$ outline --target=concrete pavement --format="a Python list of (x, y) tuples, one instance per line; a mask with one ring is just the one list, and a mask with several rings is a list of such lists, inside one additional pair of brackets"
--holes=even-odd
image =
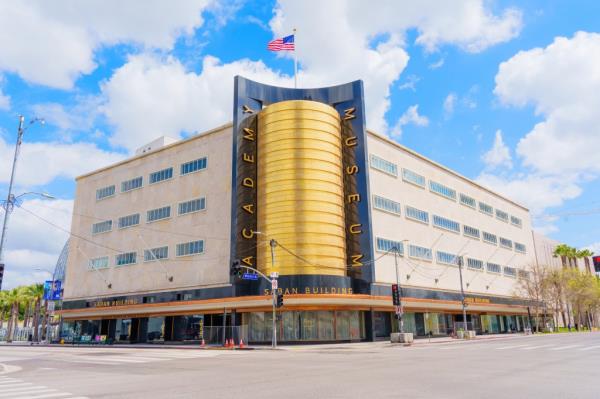
[(579, 333), (536, 336), (511, 336), (507, 339), (489, 339), (431, 344), (421, 343), (408, 347), (391, 345), (385, 342), (341, 345), (295, 346), (276, 351), (219, 351), (143, 348), (95, 347), (0, 347), (0, 398), (157, 398), (345, 398), (599, 398), (600, 390), (597, 385), (600, 375), (600, 333)]

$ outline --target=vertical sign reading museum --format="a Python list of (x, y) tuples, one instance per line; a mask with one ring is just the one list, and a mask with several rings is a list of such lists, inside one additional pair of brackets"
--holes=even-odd
[[(295, 89), (270, 86), (251, 81), (238, 76), (235, 80), (233, 150), (231, 259), (267, 272), (271, 262), (263, 251), (258, 254), (257, 248), (272, 238), (282, 246), (280, 260), (285, 261), (285, 245), (293, 248), (296, 266), (290, 262), (274, 266), (280, 273), (280, 286), (305, 292), (305, 288), (329, 287), (351, 288), (354, 293), (369, 293), (373, 277), (373, 256), (367, 161), (367, 145), (362, 81), (357, 81), (338, 86), (312, 89)], [(340, 224), (331, 218), (330, 225), (339, 225), (344, 231), (340, 233), (345, 244), (333, 244), (328, 249), (325, 236), (313, 241), (313, 235), (325, 229), (324, 225), (306, 223), (319, 212), (327, 211), (328, 207), (318, 203), (326, 200), (325, 192), (329, 192), (321, 178), (338, 172), (329, 169), (318, 172), (314, 163), (303, 163), (302, 159), (310, 160), (310, 156), (322, 157), (337, 144), (327, 144), (328, 133), (316, 127), (328, 118), (322, 113), (316, 112), (311, 102), (323, 103), (329, 106), (337, 119), (338, 142), (341, 149), (341, 165), (327, 167), (337, 169), (341, 175), (339, 200), (335, 200), (344, 216)], [(261, 116), (276, 103), (309, 107), (302, 112), (292, 112), (282, 127), (263, 126), (264, 134), (282, 134), (281, 139), (270, 135), (269, 145), (261, 140)], [(297, 171), (290, 170), (290, 178), (279, 182), (279, 176), (265, 176), (269, 171), (261, 157), (261, 147), (264, 153), (290, 154), (290, 160), (298, 158)], [(271, 197), (265, 197), (265, 193), (274, 193), (273, 189), (287, 192), (286, 197), (274, 198), (289, 201), (297, 198), (295, 210), (305, 215), (294, 216), (282, 214), (288, 222), (271, 214), (270, 207), (281, 213), (282, 205), (273, 206)], [(232, 278), (237, 295), (252, 295), (261, 292), (261, 282), (245, 281)], [(341, 273), (335, 272), (329, 264), (337, 249), (342, 250)], [(262, 222), (262, 229), (269, 230), (269, 225), (278, 227), (270, 233), (281, 237), (257, 236), (257, 229), (261, 229)], [(287, 165), (287, 160), (278, 155), (268, 158)], [(290, 126), (296, 126), (298, 137), (294, 136)], [(311, 193), (311, 189), (322, 190), (323, 194)]]

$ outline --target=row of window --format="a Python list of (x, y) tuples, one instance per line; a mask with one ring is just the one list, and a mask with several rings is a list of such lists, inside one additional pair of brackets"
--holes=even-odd
[[(497, 264), (489, 262), (485, 263), (481, 260), (471, 258), (467, 258), (466, 266), (470, 269), (484, 271), (484, 264), (487, 271), (492, 273), (503, 274), (510, 277), (515, 277), (517, 274), (517, 269), (513, 267), (507, 266), (503, 267)], [(376, 241), (377, 250), (383, 252), (392, 252), (397, 251), (400, 256), (404, 256), (404, 246), (402, 242), (383, 238), (377, 236)], [(422, 259), (428, 261), (432, 261), (432, 249), (414, 245), (409, 245), (409, 256), (415, 258)], [(461, 258), (456, 254), (440, 251), (436, 251), (436, 262), (442, 264), (457, 266)], [(524, 278), (528, 278), (529, 273), (523, 270), (519, 270), (519, 277)]]
[[(462, 235), (479, 240), (483, 237), (484, 242), (495, 245), (499, 242), (502, 247), (513, 250), (513, 241), (502, 237), (498, 238), (496, 235), (484, 231), (482, 232), (477, 228), (463, 224), (462, 229)], [(373, 208), (392, 213), (401, 216), (401, 205), (397, 202), (374, 194), (373, 199)], [(435, 227), (460, 234), (461, 230), (461, 226), (459, 222), (437, 215), (432, 215), (432, 225)], [(405, 208), (405, 218), (427, 224), (429, 224), (430, 217), (428, 212), (406, 205)], [(526, 246), (520, 243), (514, 242), (514, 250), (521, 253), (526, 253)]]
[[(206, 197), (201, 197), (193, 200), (182, 202), (178, 204), (178, 215), (183, 215), (199, 211), (206, 209)], [(168, 218), (171, 216), (171, 205), (147, 211), (146, 222), (148, 223)], [(135, 226), (140, 224), (140, 213), (118, 217), (117, 224), (119, 229)], [(113, 222), (112, 219), (92, 224), (92, 234), (97, 234), (111, 231)]]
[[(207, 158), (203, 157), (195, 160), (184, 163), (180, 165), (180, 174), (181, 176), (201, 170), (206, 169), (207, 165)], [(169, 167), (149, 174), (149, 184), (154, 184), (162, 181), (171, 179), (173, 176), (173, 167)], [(143, 177), (139, 176), (128, 180), (121, 182), (121, 191), (122, 193), (143, 187)], [(109, 186), (103, 187), (96, 190), (96, 199), (101, 200), (115, 195), (115, 185), (111, 185)]]
[[(176, 245), (176, 256), (179, 257), (200, 254), (204, 253), (204, 240), (199, 240), (195, 241), (182, 243)], [(155, 248), (143, 250), (143, 258), (144, 262), (150, 262), (169, 258), (169, 246), (163, 246)], [(116, 254), (114, 266), (120, 266), (136, 264), (138, 260), (138, 255), (137, 251)], [(101, 269), (109, 267), (109, 256), (103, 256), (96, 258), (90, 259), (88, 265), (90, 269)]]
[[(498, 209), (494, 210), (492, 206), (480, 201), (478, 202), (473, 198), (461, 192), (458, 196), (458, 202), (473, 209), (478, 209), (483, 213), (492, 216), (495, 214), (496, 218), (507, 223), (509, 222), (518, 227), (522, 227), (522, 220), (515, 216), (509, 215), (508, 213)], [(372, 168), (393, 176), (398, 178), (398, 166), (394, 163), (386, 160), (371, 153), (370, 158), (370, 164)], [(429, 179), (429, 189), (430, 191), (453, 201), (457, 201), (457, 193), (454, 189)], [(402, 177), (403, 181), (416, 185), (426, 189), (426, 178), (422, 175), (402, 167)]]

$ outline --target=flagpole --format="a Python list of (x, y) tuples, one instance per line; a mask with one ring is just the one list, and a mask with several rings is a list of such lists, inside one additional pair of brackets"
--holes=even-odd
[(297, 88), (297, 58), (296, 39), (296, 28), (293, 29), (294, 39), (294, 88)]

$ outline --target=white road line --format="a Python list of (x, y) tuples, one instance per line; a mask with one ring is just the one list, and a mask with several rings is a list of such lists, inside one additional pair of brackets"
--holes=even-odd
[(57, 389), (51, 389), (44, 387), (29, 387), (7, 391), (3, 391), (0, 393), (0, 397), (8, 397), (13, 398), (17, 395), (34, 394), (40, 394), (44, 393), (57, 392)]
[(596, 346), (592, 346), (578, 349), (580, 351), (586, 351), (600, 348), (600, 345), (594, 345)]
[(537, 349), (551, 347), (555, 345), (553, 344), (544, 344), (546, 345), (541, 345), (525, 347), (520, 348), (520, 350), (532, 350)]
[(576, 345), (570, 345), (559, 347), (548, 349), (554, 351), (569, 349), (574, 348), (582, 346), (578, 344)]
[(7, 389), (25, 386), (32, 385), (34, 384), (30, 383), (23, 383), (19, 381), (20, 382), (16, 382), (7, 384), (2, 384), (1, 387), (2, 391), (0, 392), (4, 392)]
[(450, 350), (461, 349), (457, 346), (447, 346), (445, 347), (441, 347), (438, 349), (443, 350)]
[(65, 392), (62, 393), (60, 392), (56, 393), (51, 393), (38, 395), (30, 396), (20, 396), (12, 398), (13, 399), (33, 399), (52, 398), (70, 396), (72, 394)]
[(512, 349), (524, 347), (529, 346), (526, 344), (522, 344), (524, 345), (513, 345), (501, 347), (494, 348), (497, 350), (501, 350)]
[(71, 363), (85, 364), (89, 364), (108, 365), (117, 365), (120, 363), (114, 362), (109, 362), (93, 360), (77, 360), (71, 359), (73, 360), (64, 360)]

